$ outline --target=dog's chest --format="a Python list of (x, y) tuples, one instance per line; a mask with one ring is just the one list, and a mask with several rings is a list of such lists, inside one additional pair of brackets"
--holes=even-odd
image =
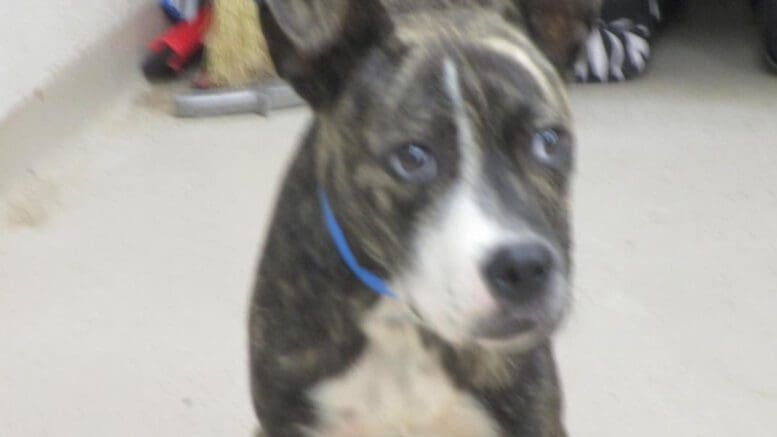
[(366, 350), (354, 365), (336, 378), (325, 381), (314, 388), (310, 394), (320, 419), (316, 427), (307, 432), (312, 437), (397, 437), (401, 436), (424, 437), (483, 437), (498, 436), (497, 425), (477, 400), (467, 393), (453, 386), (441, 365), (437, 354), (424, 346), (412, 324), (392, 315), (399, 313), (395, 302), (382, 303), (370, 316), (364, 327), (369, 339)]

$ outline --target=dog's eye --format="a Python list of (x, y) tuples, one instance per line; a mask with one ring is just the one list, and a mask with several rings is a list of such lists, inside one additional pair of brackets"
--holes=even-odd
[(545, 165), (556, 168), (564, 167), (568, 163), (570, 151), (568, 141), (560, 132), (555, 129), (544, 129), (535, 133), (531, 143), (532, 153), (536, 160)]
[(409, 143), (398, 147), (392, 151), (388, 158), (388, 165), (395, 176), (404, 181), (415, 183), (423, 183), (428, 182), (435, 178), (437, 174), (437, 163), (435, 159), (425, 147), (413, 143)]

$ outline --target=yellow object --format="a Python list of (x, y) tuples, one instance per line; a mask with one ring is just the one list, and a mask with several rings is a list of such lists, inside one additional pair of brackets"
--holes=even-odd
[(274, 75), (272, 63), (260, 26), (257, 4), (252, 0), (212, 0), (213, 10), (212, 22), (205, 43), (205, 68), (208, 79), (216, 86), (241, 86), (260, 81)]

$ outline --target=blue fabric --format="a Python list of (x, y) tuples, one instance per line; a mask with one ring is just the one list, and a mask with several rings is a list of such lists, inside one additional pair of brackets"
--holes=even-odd
[(172, 22), (176, 23), (180, 22), (184, 20), (184, 18), (181, 12), (176, 5), (169, 0), (160, 0), (159, 3), (164, 12), (167, 16)]
[(330, 235), (337, 250), (345, 264), (360, 281), (378, 295), (395, 298), (394, 294), (382, 279), (368, 270), (360, 266), (349, 246), (343, 232), (336, 219), (329, 203), (327, 195), (323, 188), (319, 188), (318, 193), (321, 208), (328, 232)]

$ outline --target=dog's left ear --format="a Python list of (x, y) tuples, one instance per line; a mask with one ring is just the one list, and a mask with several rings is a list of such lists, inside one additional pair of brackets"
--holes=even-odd
[(392, 31), (391, 20), (380, 0), (264, 0), (260, 9), (260, 19), (271, 57), (280, 76), (290, 82), (298, 93), (315, 108), (325, 106), (336, 98), (349, 74), (371, 48)]
[(602, 0), (515, 0), (520, 6), (525, 18), (528, 29), (536, 43), (561, 72), (566, 72), (573, 65), (583, 47), (592, 28), (599, 16)]

